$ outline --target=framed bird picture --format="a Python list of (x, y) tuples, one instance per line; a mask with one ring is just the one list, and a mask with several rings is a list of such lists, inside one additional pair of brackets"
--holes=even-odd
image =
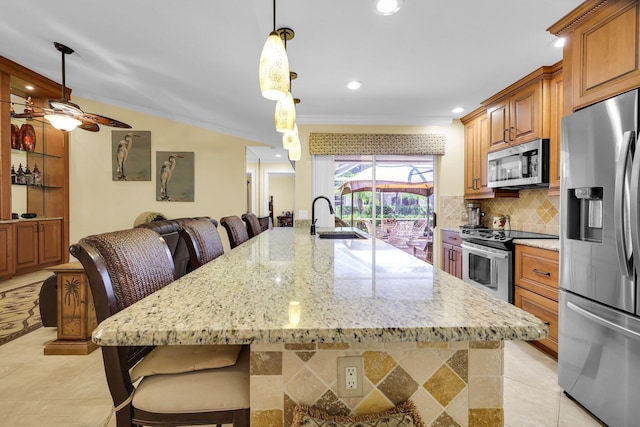
[(190, 202), (194, 202), (194, 152), (182, 152), (156, 151), (156, 201)]
[(113, 130), (112, 133), (112, 181), (151, 181), (151, 131), (134, 131), (130, 130), (122, 131)]

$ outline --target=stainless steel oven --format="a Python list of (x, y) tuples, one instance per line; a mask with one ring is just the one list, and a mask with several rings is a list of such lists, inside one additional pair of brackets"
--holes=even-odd
[(496, 297), (509, 302), (513, 302), (513, 269), (512, 251), (499, 249), (465, 241), (461, 244), (463, 256), (463, 281), (476, 287), (482, 289)]
[(514, 263), (514, 239), (557, 239), (559, 236), (523, 231), (462, 228), (460, 234), (462, 239), (463, 267), (463, 281), (483, 290), (498, 298), (513, 303), (514, 299), (513, 267)]

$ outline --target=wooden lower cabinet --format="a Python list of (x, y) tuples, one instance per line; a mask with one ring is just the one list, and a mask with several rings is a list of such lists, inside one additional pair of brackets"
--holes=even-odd
[(548, 324), (549, 329), (549, 333), (548, 337), (542, 340), (533, 343), (549, 354), (557, 358), (558, 346), (558, 302), (537, 294), (519, 286), (515, 286), (514, 304), (518, 307), (534, 315), (544, 322)]
[(515, 286), (514, 305), (536, 316), (549, 325), (549, 334), (547, 338), (532, 343), (553, 357), (557, 358), (558, 348), (558, 277), (559, 270), (558, 263), (559, 258), (558, 252), (524, 245), (516, 245), (515, 256), (514, 282)]
[(443, 230), (442, 233), (442, 269), (447, 272), (461, 279), (462, 277), (462, 249), (460, 246), (462, 241), (458, 233), (453, 231)]
[(53, 219), (55, 220), (20, 221), (13, 224), (15, 240), (15, 274), (21, 274), (38, 270), (44, 266), (58, 263), (62, 260), (61, 231), (61, 220)]
[(0, 278), (10, 278), (14, 273), (15, 269), (13, 255), (13, 224), (9, 223), (0, 224)]

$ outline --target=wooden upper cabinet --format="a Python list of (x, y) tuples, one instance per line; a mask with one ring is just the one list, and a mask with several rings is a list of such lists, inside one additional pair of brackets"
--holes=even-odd
[(467, 199), (482, 199), (498, 197), (518, 197), (518, 191), (489, 188), (487, 176), (487, 155), (489, 151), (490, 129), (490, 117), (483, 107), (476, 110), (461, 119), (465, 127), (464, 160), (464, 175), (465, 179), (464, 196)]
[(640, 86), (640, 5), (638, 0), (587, 0), (547, 30), (552, 33), (566, 39), (563, 55), (565, 66), (565, 102), (564, 111), (565, 115), (576, 110)]
[(549, 138), (549, 83), (552, 67), (544, 66), (482, 103), (487, 108), (489, 135), (488, 151), (493, 151), (520, 144), (541, 138)]

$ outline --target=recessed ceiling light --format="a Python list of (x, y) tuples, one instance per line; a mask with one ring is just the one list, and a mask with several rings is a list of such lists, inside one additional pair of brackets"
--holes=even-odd
[(396, 13), (401, 8), (403, 0), (375, 0), (375, 9), (378, 14), (385, 15), (390, 15)]
[(460, 107), (457, 107), (455, 108), (450, 112), (455, 113), (460, 113), (464, 111), (464, 108)]
[(280, 154), (276, 154), (275, 156), (276, 158), (280, 158), (283, 156)]
[(564, 46), (565, 42), (565, 38), (559, 38), (553, 43), (554, 47), (560, 48)]
[(364, 84), (360, 81), (353, 80), (355, 81), (351, 81), (347, 84), (347, 88), (351, 90), (356, 90), (360, 89), (363, 85)]
[(28, 90), (34, 90), (34, 87), (31, 85), (27, 85), (24, 87)]

